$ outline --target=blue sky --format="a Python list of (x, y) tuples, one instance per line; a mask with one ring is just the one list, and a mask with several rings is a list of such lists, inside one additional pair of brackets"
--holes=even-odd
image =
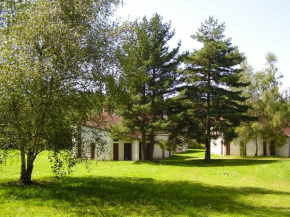
[(155, 13), (162, 15), (165, 22), (171, 21), (172, 27), (176, 33), (171, 43), (174, 47), (180, 39), (182, 43), (181, 51), (197, 49), (201, 47), (199, 44), (193, 40), (190, 36), (195, 33), (200, 26), (209, 16), (213, 16), (221, 22), (225, 22), (226, 26), (225, 36), (232, 38), (233, 45), (238, 46), (240, 51), (246, 54), (249, 63), (254, 67), (255, 71), (262, 70), (265, 66), (265, 55), (270, 51), (276, 54), (278, 58), (277, 67), (284, 77), (281, 81), (283, 90), (290, 87), (290, 0), (124, 0), (124, 6), (118, 9), (117, 14), (124, 20), (128, 19), (133, 20), (140, 18), (146, 15), (149, 19)]

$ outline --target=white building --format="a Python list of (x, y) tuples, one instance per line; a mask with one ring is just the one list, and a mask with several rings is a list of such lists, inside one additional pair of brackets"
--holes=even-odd
[[(243, 154), (240, 153), (245, 153), (245, 156), (255, 156), (256, 150), (256, 141), (252, 140), (243, 145), (241, 145), (241, 140), (238, 138), (233, 141), (229, 144), (224, 144), (224, 142), (223, 138), (219, 138), (216, 140), (212, 140), (211, 143), (211, 153), (213, 154), (225, 156), (226, 155), (234, 155), (238, 156)], [(284, 128), (285, 136), (287, 136), (287, 142), (282, 147), (278, 147), (274, 145), (274, 141), (266, 141), (261, 138), (258, 138), (257, 142), (258, 150), (257, 155), (260, 156), (268, 156), (272, 155), (283, 157), (289, 157), (290, 155), (290, 128), (286, 128), (285, 130)]]
[[(140, 140), (136, 135), (129, 136), (125, 136), (122, 138), (114, 138), (114, 135), (110, 132), (112, 127), (116, 125), (120, 125), (122, 120), (121, 116), (115, 115), (110, 115), (106, 112), (102, 113), (103, 123), (98, 125), (95, 123), (100, 123), (100, 120), (95, 122), (91, 120), (82, 125), (79, 125), (76, 130), (77, 134), (75, 140), (76, 146), (74, 151), (75, 155), (79, 157), (100, 160), (114, 160), (118, 161), (129, 160), (136, 161), (142, 159), (142, 152)], [(155, 145), (154, 148), (153, 158), (158, 159), (167, 158), (172, 156), (172, 151), (162, 149), (159, 145)], [(157, 141), (164, 141), (169, 137), (165, 134), (159, 134), (155, 137)], [(179, 152), (187, 151), (187, 146), (185, 145), (176, 151)]]

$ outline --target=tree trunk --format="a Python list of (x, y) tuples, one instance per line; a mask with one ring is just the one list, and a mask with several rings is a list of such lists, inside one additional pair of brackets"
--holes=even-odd
[[(154, 147), (155, 141), (155, 131), (154, 126), (153, 126), (150, 131), (149, 140), (150, 140), (148, 154), (148, 160), (151, 161), (153, 160)], [(152, 120), (150, 120), (154, 123), (156, 123), (156, 115), (157, 109), (155, 105), (156, 95), (156, 94), (154, 87), (152, 91), (151, 104), (151, 108)], [(153, 80), (155, 84), (155, 85), (159, 82), (156, 82), (156, 68), (153, 68)]]
[(150, 142), (147, 148), (149, 149), (148, 152), (148, 160), (151, 161), (153, 160), (153, 156), (154, 150), (155, 139), (154, 135), (155, 135), (154, 131), (151, 131), (150, 134)]
[(76, 149), (76, 156), (78, 159), (82, 159), (82, 145), (81, 130), (81, 126), (77, 126), (77, 131), (76, 146), (77, 146)]
[(211, 158), (210, 142), (211, 138), (211, 126), (209, 112), (210, 114), (211, 105), (210, 96), (211, 86), (211, 82), (210, 71), (208, 71), (207, 80), (207, 114), (206, 127), (206, 131), (205, 148), (205, 160), (210, 162)]
[(206, 161), (210, 161), (211, 159), (210, 143), (210, 138), (206, 138), (205, 141), (205, 159)]
[(24, 145), (20, 145), (21, 157), (21, 169), (20, 180), (22, 181), (24, 179), (26, 171), (26, 158), (25, 154)]
[(142, 148), (142, 152), (143, 160), (148, 160), (147, 153), (147, 146), (146, 137), (146, 133), (144, 132), (142, 132), (142, 140), (141, 144)]
[[(211, 152), (210, 147), (211, 149), (210, 145), (211, 135), (211, 130), (210, 132), (211, 128), (210, 118), (209, 116), (207, 117), (206, 130), (205, 147), (205, 159), (206, 161), (210, 161), (211, 159)], [(208, 106), (207, 112), (209, 113), (210, 104), (210, 100), (208, 95), (207, 105), (208, 103), (207, 108)]]
[(257, 137), (255, 140), (256, 149), (255, 156), (258, 156), (258, 146)]
[(32, 177), (33, 165), (35, 157), (33, 151), (29, 151), (27, 155), (27, 161), (25, 161), (25, 153), (24, 148), (21, 148), (21, 168), (20, 181), (24, 184), (30, 184), (32, 183), (31, 178)]

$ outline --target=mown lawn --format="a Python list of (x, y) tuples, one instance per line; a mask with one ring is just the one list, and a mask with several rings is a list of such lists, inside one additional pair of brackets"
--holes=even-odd
[(6, 166), (0, 168), (0, 216), (143, 216), (284, 216), (290, 216), (290, 158), (269, 158), (265, 157), (257, 158), (222, 157), (213, 156), (212, 162), (206, 162), (202, 160), (204, 153), (200, 150), (191, 150), (186, 153), (175, 155), (170, 159), (150, 163), (146, 162), (93, 162), (89, 171), (82, 165), (78, 165), (71, 176), (63, 177), (59, 180), (54, 179), (47, 158), (47, 154), (43, 153), (36, 161), (33, 177), (37, 184), (26, 186), (17, 185), (15, 181), (19, 176), (19, 162), (8, 162)]

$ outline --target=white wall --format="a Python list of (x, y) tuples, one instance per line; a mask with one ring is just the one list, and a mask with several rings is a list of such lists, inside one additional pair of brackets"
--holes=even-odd
[(173, 152), (176, 153), (180, 153), (185, 152), (189, 149), (188, 148), (187, 144), (183, 144), (181, 147), (177, 147), (177, 149)]
[(246, 156), (255, 156), (255, 152), (256, 148), (255, 143), (254, 141), (249, 141), (246, 145)]
[(235, 140), (231, 142), (230, 145), (230, 155), (236, 156), (240, 156), (240, 142), (237, 140)]
[(289, 155), (289, 151), (290, 137), (289, 139), (288, 137), (287, 142), (284, 146), (280, 147), (276, 147), (275, 150), (276, 157), (277, 156), (284, 157), (288, 157)]
[[(230, 154), (233, 155), (239, 156), (241, 154), (240, 151), (240, 139), (238, 138), (231, 142), (231, 147)], [(246, 147), (246, 156), (255, 156), (256, 150), (256, 141), (254, 140), (250, 140), (252, 141), (247, 142)], [(263, 154), (263, 140), (260, 138), (259, 137), (257, 142), (258, 146), (258, 156), (262, 156)]]
[[(217, 138), (219, 139), (213, 140), (211, 142), (211, 152), (212, 154), (221, 155), (222, 138)], [(240, 154), (240, 140), (241, 139), (237, 138), (230, 143), (230, 155), (239, 156)], [(246, 152), (247, 156), (255, 156), (256, 147), (255, 142), (256, 141), (249, 141), (246, 146)], [(258, 142), (258, 155), (263, 155), (263, 141), (259, 139)], [(227, 155), (226, 154), (226, 148), (227, 148), (224, 144), (223, 147), (223, 156)]]
[[(287, 140), (287, 142), (284, 146), (280, 147), (275, 147), (275, 152), (276, 156), (287, 157), (288, 157), (290, 152), (289, 148), (290, 144), (290, 136)], [(240, 154), (240, 140), (241, 139), (237, 138), (230, 143), (230, 155), (234, 155), (239, 156)], [(221, 138), (216, 139), (218, 140), (212, 140), (211, 143), (211, 152), (212, 154), (221, 155)], [(246, 155), (249, 156), (255, 156), (256, 150), (256, 144), (255, 140), (250, 140), (246, 145)], [(263, 156), (263, 139), (259, 138), (258, 139), (258, 156)], [(267, 156), (270, 152), (269, 141), (267, 141), (266, 146)], [(223, 149), (223, 155), (226, 155), (226, 146), (224, 146)]]
[[(82, 151), (83, 157), (90, 159), (91, 155), (91, 146), (92, 142), (96, 146), (95, 151), (95, 160), (113, 160), (113, 144), (118, 143), (119, 161), (124, 161), (124, 143), (132, 143), (132, 149), (131, 151), (132, 155), (132, 161), (136, 161), (139, 160), (139, 141), (135, 139), (130, 139), (114, 141), (112, 136), (110, 132), (103, 131), (93, 128), (82, 126), (81, 129)], [(163, 151), (159, 145), (155, 145), (154, 149), (153, 158), (156, 159), (163, 159)], [(163, 141), (168, 139), (168, 135), (164, 134), (160, 134), (155, 138), (159, 141)], [(164, 149), (164, 157), (166, 158), (170, 157), (169, 151)], [(186, 145), (182, 147), (181, 151), (186, 151), (187, 149)], [(74, 138), (73, 140), (75, 143), (76, 141)], [(73, 151), (76, 152), (76, 150)]]
[(170, 152), (168, 150), (164, 150), (164, 158), (169, 158), (170, 156)]
[[(112, 142), (118, 144), (118, 157), (119, 161), (123, 161), (124, 159), (124, 143), (131, 143), (132, 146), (131, 147), (132, 161), (136, 161), (139, 160), (139, 144), (138, 140), (132, 140), (129, 139), (125, 140), (120, 140)], [(113, 143), (112, 145), (112, 160), (113, 158)]]
[(159, 134), (156, 136), (156, 140), (159, 141), (164, 141), (168, 139), (168, 135), (164, 134)]
[[(246, 152), (247, 156), (255, 156), (256, 150), (256, 141), (254, 140), (252, 140), (247, 143)], [(258, 151), (257, 155), (260, 156), (264, 155), (263, 154), (263, 140), (260, 138), (259, 137), (257, 142), (258, 146)]]
[(93, 128), (83, 126), (81, 127), (82, 153), (83, 157), (91, 158), (91, 144), (95, 144), (95, 159), (98, 160), (111, 160), (112, 158), (112, 153), (111, 155), (112, 150), (111, 146), (112, 142), (112, 138), (110, 137), (110, 133), (104, 131), (100, 131)]
[[(222, 138), (219, 138), (215, 140), (211, 140), (211, 153), (217, 155), (221, 155), (221, 144)], [(223, 149), (224, 155), (225, 153), (225, 147), (224, 145)]]
[[(159, 145), (156, 145), (154, 146), (153, 159), (162, 159), (163, 157), (162, 150)], [(168, 158), (169, 156), (169, 151), (165, 150), (164, 151), (164, 152), (168, 152)]]
[[(159, 145), (156, 145), (154, 146), (153, 159), (162, 159), (163, 157), (163, 151)], [(168, 139), (168, 135), (166, 134), (159, 134), (156, 136), (156, 140), (159, 141), (164, 141)], [(170, 152), (168, 150), (164, 149), (164, 158), (169, 158), (170, 156)]]

